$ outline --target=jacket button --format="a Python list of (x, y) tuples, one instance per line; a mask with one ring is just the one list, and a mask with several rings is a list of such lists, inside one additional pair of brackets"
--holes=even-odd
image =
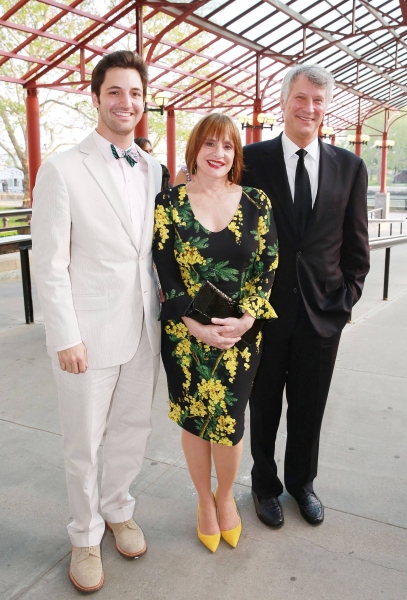
[(293, 293), (295, 293), (296, 295), (297, 291), (298, 291), (296, 287), (293, 288)]
[(300, 257), (301, 255), (301, 251), (298, 251), (297, 253), (297, 257)]

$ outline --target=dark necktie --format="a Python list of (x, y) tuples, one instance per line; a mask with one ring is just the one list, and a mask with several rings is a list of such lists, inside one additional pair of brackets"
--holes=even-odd
[(299, 156), (297, 164), (295, 178), (294, 205), (295, 214), (301, 237), (303, 236), (307, 221), (312, 211), (312, 201), (311, 188), (309, 176), (304, 164), (304, 160), (307, 153), (304, 149), (300, 149), (295, 153)]

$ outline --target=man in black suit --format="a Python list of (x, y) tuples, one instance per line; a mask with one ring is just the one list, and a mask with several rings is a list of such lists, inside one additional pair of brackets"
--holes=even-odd
[(277, 467), (274, 457), (276, 436), (281, 415), (283, 391), (285, 387), (288, 407), (284, 481), (287, 490), (298, 502), (301, 514), (311, 524), (320, 524), (324, 517), (323, 505), (314, 492), (313, 483), (317, 470), (320, 430), (342, 329), (350, 316), (352, 307), (360, 298), (365, 278), (369, 270), (369, 252), (367, 222), (367, 174), (365, 165), (359, 157), (346, 150), (322, 143), (318, 137), (318, 130), (331, 99), (334, 81), (330, 73), (318, 65), (299, 65), (288, 72), (282, 84), (281, 101), (285, 126), (284, 133), (272, 140), (244, 147), (245, 170), (242, 185), (260, 188), (270, 197), (279, 237), (279, 264), (270, 300), (279, 318), (265, 325), (263, 353), (250, 401), (251, 415), (251, 444), (254, 463), (252, 471), (252, 492), (258, 518), (269, 526), (278, 527), (285, 521), (278, 497), (283, 492), (283, 486), (277, 475)]

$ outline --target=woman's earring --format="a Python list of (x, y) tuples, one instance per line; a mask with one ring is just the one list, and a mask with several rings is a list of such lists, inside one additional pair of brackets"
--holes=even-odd
[(234, 172), (234, 164), (233, 164), (229, 172), (229, 178), (231, 182), (233, 180)]
[(196, 162), (192, 169), (192, 175), (196, 175), (196, 173), (197, 167)]

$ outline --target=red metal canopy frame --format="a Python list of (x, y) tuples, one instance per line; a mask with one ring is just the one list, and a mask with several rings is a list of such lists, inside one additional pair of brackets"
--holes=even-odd
[[(96, 14), (93, 0), (74, 0), (70, 3), (53, 0), (19, 0), (0, 19), (0, 25), (12, 30), (16, 45), (0, 49), (0, 80), (22, 85), (27, 91), (27, 114), (30, 181), (34, 182), (41, 161), (39, 117), (37, 89), (48, 88), (80, 94), (89, 94), (90, 74), (97, 58), (107, 52), (126, 47), (142, 53), (150, 65), (150, 88), (152, 92), (166, 91), (171, 95), (167, 110), (168, 167), (175, 172), (175, 110), (205, 113), (215, 110), (225, 111), (236, 117), (243, 114), (252, 116), (254, 128), (246, 130), (247, 142), (262, 139), (257, 117), (260, 112), (273, 112), (280, 121), (279, 92), (282, 78), (289, 67), (302, 62), (317, 62), (333, 72), (336, 83), (334, 99), (327, 114), (329, 125), (337, 132), (356, 128), (356, 151), (360, 154), (360, 138), (364, 119), (384, 109), (390, 114), (405, 108), (407, 87), (407, 0), (237, 0), (192, 0), (188, 2), (173, 0), (123, 0), (108, 11), (103, 0), (96, 3), (100, 14)], [(45, 5), (52, 17), (36, 29), (24, 23), (24, 11), (35, 5)], [(46, 37), (50, 50), (46, 56), (35, 56), (35, 40)], [(62, 33), (67, 20), (74, 24), (76, 35), (71, 39)], [(139, 135), (148, 135), (148, 113), (137, 128)]]

